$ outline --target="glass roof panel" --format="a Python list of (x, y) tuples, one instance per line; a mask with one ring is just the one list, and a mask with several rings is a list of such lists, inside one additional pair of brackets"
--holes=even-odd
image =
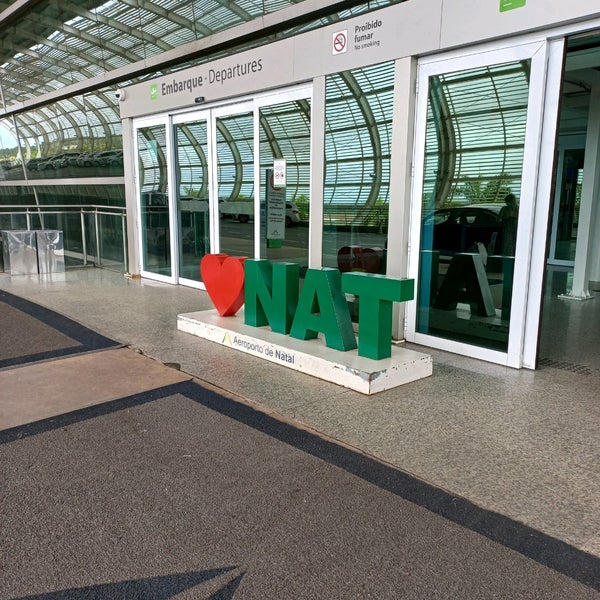
[[(21, 13), (0, 23), (0, 80), (7, 109), (24, 101), (35, 100), (47, 94), (138, 62), (143, 69), (145, 59), (256, 18), (297, 4), (296, 0), (243, 0), (236, 2), (209, 0), (111, 0), (104, 2), (93, 0), (32, 0)], [(19, 119), (26, 140), (35, 140), (47, 151), (53, 141), (61, 137), (70, 139), (76, 134), (99, 145), (106, 136), (120, 135), (118, 108), (111, 90), (76, 97), (76, 102), (52, 102), (48, 108), (31, 110)], [(310, 29), (394, 3), (399, 0), (376, 0), (358, 4), (328, 18), (311, 19), (306, 23), (216, 52), (184, 61), (149, 75), (131, 77), (124, 85), (178, 70)], [(304, 153), (305, 137), (298, 120), (282, 112), (269, 123), (287, 153)], [(366, 74), (356, 73), (358, 84), (379, 89), (375, 97), (364, 96), (373, 120), (381, 120), (388, 100), (378, 98), (377, 94), (383, 94), (377, 73), (368, 74), (372, 81), (362, 81)], [(343, 82), (338, 90), (343, 97), (339, 109), (331, 105), (332, 115), (339, 119), (350, 114), (352, 122), (364, 116), (356, 106), (351, 107), (353, 94)], [(363, 130), (357, 138), (360, 147), (369, 149), (372, 139)], [(0, 127), (11, 132), (14, 127), (11, 118), (2, 118)], [(381, 141), (385, 148), (389, 143), (385, 131), (380, 131)], [(339, 124), (340, 140), (351, 137)], [(345, 141), (338, 148), (346, 160), (347, 149)], [(360, 128), (369, 130), (369, 125), (363, 122)], [(9, 7), (10, 3), (0, 1), (0, 6)], [(37, 144), (26, 142), (32, 148)]]

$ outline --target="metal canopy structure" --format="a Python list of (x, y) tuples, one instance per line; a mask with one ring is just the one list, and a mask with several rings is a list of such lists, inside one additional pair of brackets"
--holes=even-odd
[[(93, 154), (122, 148), (119, 108), (114, 93), (117, 86), (134, 83), (150, 76), (160, 75), (239, 50), (264, 43), (392, 4), (399, 0), (378, 0), (369, 2), (318, 0), (247, 0), (240, 2), (225, 0), (110, 0), (103, 2), (92, 0), (18, 0), (12, 3), (0, 2), (0, 107), (0, 150), (15, 149), (14, 156), (5, 156), (0, 167), (7, 181), (27, 181), (38, 178), (58, 177), (121, 176), (123, 171), (77, 171), (75, 157), (58, 174), (45, 167), (59, 164), (53, 157), (89, 153), (91, 169)], [(389, 154), (388, 140), (382, 150), (379, 130), (381, 121), (372, 111), (377, 109), (367, 99), (380, 82), (348, 74), (340, 79), (338, 86), (342, 106), (347, 126), (364, 130), (367, 138), (359, 143), (370, 165), (359, 170), (376, 173), (368, 179), (368, 189), (353, 196), (351, 203), (375, 202), (380, 195), (382, 172), (382, 155)], [(271, 155), (278, 156), (282, 149), (273, 146)], [(268, 23), (264, 18), (273, 13), (278, 15)]]
[[(55, 178), (122, 177), (122, 162), (102, 163), (95, 155), (122, 148), (121, 123), (115, 87), (170, 72), (233, 52), (395, 3), (391, 0), (368, 2), (334, 2), (330, 0), (269, 0), (233, 2), (226, 0), (107, 0), (19, 0), (0, 4), (0, 100), (4, 115), (0, 120), (0, 149), (15, 148), (14, 156), (5, 156), (0, 166), (5, 182)], [(362, 208), (356, 219), (370, 218), (371, 209), (388, 203), (393, 83), (393, 63), (389, 63), (327, 77), (327, 115), (325, 205)], [(513, 78), (517, 83), (527, 77), (527, 65), (521, 64), (504, 73), (473, 73), (467, 82), (448, 76), (438, 81), (438, 91), (432, 90), (431, 143), (438, 147), (433, 180), (437, 180), (437, 202), (451, 201), (468, 184), (483, 177), (487, 181), (510, 176), (510, 161), (520, 161), (520, 140), (512, 151), (506, 127), (514, 133), (514, 118), (523, 119), (528, 101), (517, 93), (514, 98), (497, 98), (495, 78)], [(309, 123), (299, 135), (280, 115), (281, 124), (275, 136), (264, 117), (261, 124), (270, 147), (269, 156), (280, 157), (282, 142), (293, 153), (293, 139), (283, 142), (287, 135), (308, 139)], [(479, 107), (461, 105), (461, 88), (481, 88)], [(471, 122), (473, 109), (486, 114), (489, 122), (467, 131), (464, 124)], [(277, 12), (276, 26), (265, 27), (265, 16)], [(239, 156), (243, 149), (231, 147), (231, 156)], [(202, 156), (193, 156), (190, 163), (202, 164)], [(303, 181), (296, 193), (307, 190)]]

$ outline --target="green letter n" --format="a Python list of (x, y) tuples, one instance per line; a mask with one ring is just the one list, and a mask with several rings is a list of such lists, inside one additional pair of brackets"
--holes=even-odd
[(268, 324), (274, 332), (288, 335), (290, 331), (292, 322), (298, 301), (299, 277), (299, 265), (291, 263), (272, 263), (267, 260), (257, 260), (249, 259), (244, 262), (245, 276), (244, 290), (245, 298), (245, 324), (258, 327)]

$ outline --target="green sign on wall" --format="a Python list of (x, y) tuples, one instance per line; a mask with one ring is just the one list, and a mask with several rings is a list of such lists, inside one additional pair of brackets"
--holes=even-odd
[(504, 12), (508, 11), (525, 6), (526, 4), (526, 0), (500, 0), (500, 12)]

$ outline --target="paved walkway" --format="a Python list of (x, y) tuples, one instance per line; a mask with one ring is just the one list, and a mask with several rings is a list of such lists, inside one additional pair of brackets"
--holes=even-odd
[[(434, 376), (369, 397), (176, 331), (176, 314), (210, 308), (205, 292), (132, 279), (98, 269), (80, 269), (46, 280), (0, 275), (0, 288), (53, 309), (108, 337), (144, 353), (154, 369), (187, 381), (191, 375), (278, 418), (296, 423), (375, 458), (377, 464), (388, 463), (428, 484), (491, 514), (497, 513), (549, 537), (592, 555), (600, 556), (600, 432), (600, 406), (597, 399), (599, 378), (593, 373), (582, 374), (549, 367), (536, 372), (516, 371), (434, 351)], [(0, 385), (18, 385), (17, 368), (0, 371)], [(161, 365), (174, 362), (181, 366), (180, 373)], [(106, 349), (105, 354), (123, 351)], [(40, 363), (42, 370), (50, 363)]]

